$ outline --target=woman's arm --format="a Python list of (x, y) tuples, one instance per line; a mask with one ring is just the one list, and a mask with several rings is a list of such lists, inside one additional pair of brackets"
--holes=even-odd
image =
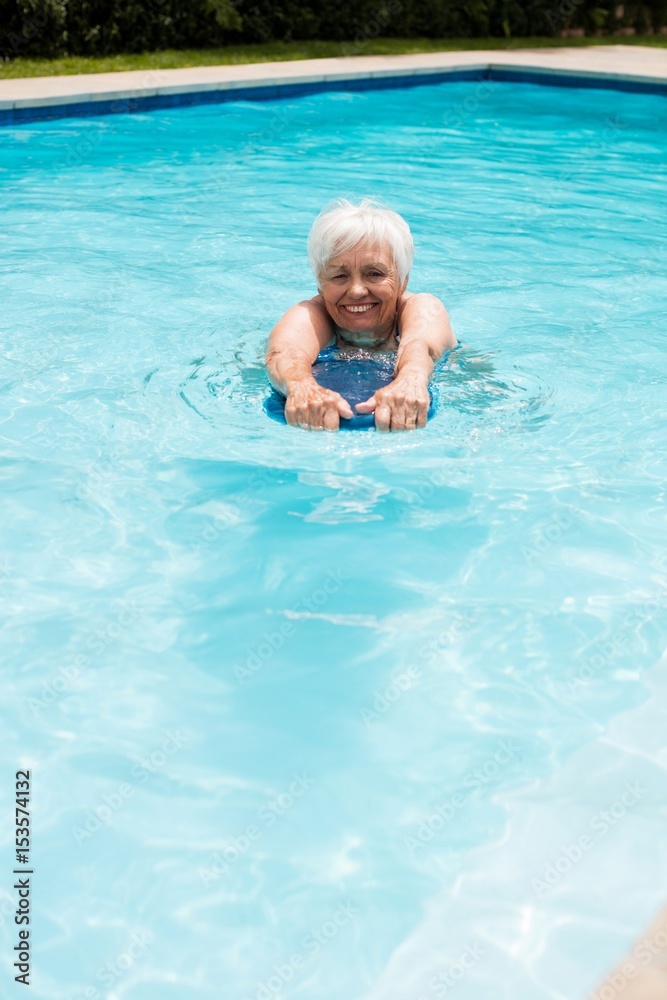
[(432, 372), (433, 364), (446, 350), (456, 347), (457, 339), (452, 329), (447, 311), (441, 301), (435, 296), (428, 293), (412, 295), (406, 299), (399, 313), (401, 333), (394, 375), (398, 376), (405, 368), (418, 367), (426, 372), (428, 379)]
[(399, 311), (399, 320), (401, 331), (393, 382), (379, 390), (368, 400), (355, 406), (359, 413), (374, 413), (377, 430), (405, 430), (425, 426), (430, 402), (428, 386), (435, 362), (445, 351), (457, 345), (457, 339), (452, 329), (446, 309), (437, 297), (427, 293), (407, 296)]
[(350, 407), (341, 395), (318, 385), (312, 374), (312, 366), (319, 353), (331, 340), (333, 333), (332, 323), (324, 307), (316, 298), (299, 303), (288, 310), (271, 332), (267, 347), (266, 364), (267, 374), (272, 385), (286, 397), (285, 417), (288, 424), (308, 429), (336, 430), (341, 416), (348, 418), (354, 416)]

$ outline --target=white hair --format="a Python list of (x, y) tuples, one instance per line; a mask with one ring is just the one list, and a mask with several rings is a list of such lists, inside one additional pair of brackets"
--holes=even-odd
[(324, 270), (332, 258), (361, 244), (375, 244), (383, 248), (388, 247), (401, 282), (407, 279), (412, 265), (414, 254), (414, 245), (409, 226), (401, 216), (373, 199), (365, 198), (356, 205), (344, 198), (339, 198), (323, 209), (315, 219), (308, 238), (308, 256), (318, 284)]

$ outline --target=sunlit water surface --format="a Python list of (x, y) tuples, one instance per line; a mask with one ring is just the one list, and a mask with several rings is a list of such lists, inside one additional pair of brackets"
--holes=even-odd
[[(5, 795), (20, 764), (32, 767), (34, 784), (33, 999), (38, 1000), (434, 1000), (575, 1000), (591, 989), (665, 898), (665, 689), (659, 661), (667, 639), (665, 278), (667, 105), (660, 97), (525, 85), (461, 83), (22, 125), (0, 133), (2, 200), (2, 590), (6, 612), (2, 701)], [(291, 303), (314, 293), (304, 243), (314, 214), (336, 194), (378, 196), (409, 219), (418, 249), (410, 289), (432, 291), (445, 301), (461, 344), (436, 374), (437, 416), (420, 433), (316, 435), (281, 426), (267, 418), (263, 350), (270, 327)], [(24, 995), (13, 983), (13, 834), (5, 827), (1, 903), (6, 995)]]

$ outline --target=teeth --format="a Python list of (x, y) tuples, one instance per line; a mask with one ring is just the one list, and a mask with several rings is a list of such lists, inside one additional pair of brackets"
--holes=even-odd
[(365, 304), (367, 305), (353, 306), (344, 306), (348, 311), (357, 312), (363, 312), (367, 311), (372, 308), (374, 304)]

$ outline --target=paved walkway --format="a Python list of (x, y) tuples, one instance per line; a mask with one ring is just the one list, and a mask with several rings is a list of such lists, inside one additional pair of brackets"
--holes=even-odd
[(613, 45), (607, 46), (543, 49), (465, 51), (389, 56), (359, 56), (283, 62), (140, 71), (0, 80), (0, 110), (22, 109), (103, 101), (120, 101), (148, 97), (259, 87), (342, 81), (372, 77), (440, 74), (460, 70), (524, 69), (532, 72), (623, 79), (631, 81), (667, 82), (667, 48)]
[(588, 1000), (665, 1000), (667, 996), (667, 909), (665, 909), (646, 930), (631, 952), (607, 978), (591, 996)]

